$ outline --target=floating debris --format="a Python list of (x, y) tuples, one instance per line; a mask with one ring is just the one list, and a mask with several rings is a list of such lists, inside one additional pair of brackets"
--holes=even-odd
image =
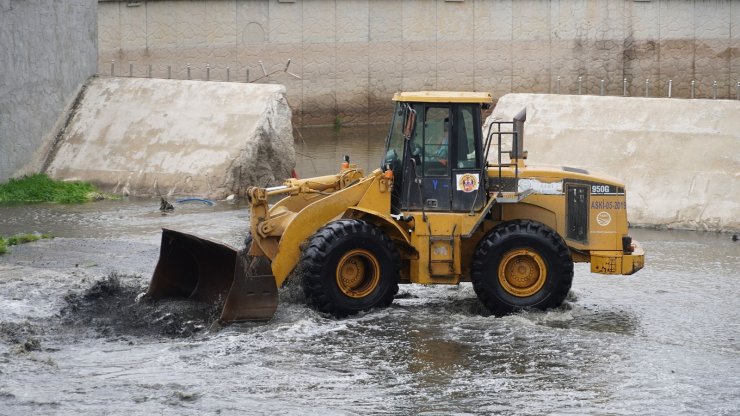
[(211, 200), (200, 198), (182, 198), (184, 199), (179, 199), (175, 202), (180, 203), (192, 203), (194, 202), (201, 203), (208, 206), (214, 206), (215, 202)]
[(161, 198), (160, 211), (167, 212), (172, 211), (174, 210), (174, 206), (165, 199), (163, 197), (159, 197)]

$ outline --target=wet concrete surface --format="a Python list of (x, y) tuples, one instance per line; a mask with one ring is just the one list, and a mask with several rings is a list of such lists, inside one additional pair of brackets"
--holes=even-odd
[[(163, 215), (156, 200), (121, 200), (78, 205), (30, 205), (0, 206), (0, 234), (35, 231), (53, 234), (56, 238), (13, 247), (0, 258), (0, 414), (344, 414), (477, 414), (732, 415), (740, 413), (740, 301), (738, 297), (740, 245), (727, 234), (636, 229), (631, 232), (647, 249), (646, 268), (632, 276), (591, 275), (587, 265), (577, 264), (572, 292), (562, 308), (545, 312), (524, 312), (501, 318), (490, 316), (479, 303), (470, 284), (451, 287), (403, 286), (391, 307), (339, 320), (319, 314), (304, 305), (300, 291), (294, 284), (282, 289), (277, 313), (270, 322), (212, 327), (216, 312), (207, 306), (176, 302), (151, 303), (141, 298), (157, 260), (160, 227), (179, 229), (240, 246), (249, 220), (245, 207), (219, 202), (214, 207), (177, 204), (174, 213)], [(326, 164), (335, 159), (321, 154)]]

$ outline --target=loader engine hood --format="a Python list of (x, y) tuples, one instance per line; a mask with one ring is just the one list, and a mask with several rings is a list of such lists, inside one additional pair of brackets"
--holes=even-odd
[[(518, 174), (519, 187), (520, 192), (534, 186), (537, 191), (539, 185), (543, 191), (556, 189), (555, 185), (542, 185), (545, 184), (553, 184), (557, 182), (561, 183), (565, 180), (606, 185), (621, 189), (624, 193), (625, 185), (621, 180), (615, 177), (579, 168), (564, 166), (538, 165), (529, 165), (519, 169)], [(490, 179), (490, 184), (495, 184), (499, 173), (498, 168), (493, 167), (489, 167), (488, 171), (488, 175)], [(509, 178), (514, 179), (516, 173), (513, 167), (503, 169), (502, 174), (503, 178)]]

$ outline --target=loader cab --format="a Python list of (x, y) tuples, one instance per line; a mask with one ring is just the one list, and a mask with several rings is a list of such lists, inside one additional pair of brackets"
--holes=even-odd
[(396, 107), (386, 146), (385, 167), (393, 170), (395, 181), (392, 203), (393, 212), (412, 211), (465, 212), (481, 210), (485, 203), (485, 182), (486, 178), (481, 123), (481, 109), (491, 101), (490, 94), (421, 92), (395, 94)]

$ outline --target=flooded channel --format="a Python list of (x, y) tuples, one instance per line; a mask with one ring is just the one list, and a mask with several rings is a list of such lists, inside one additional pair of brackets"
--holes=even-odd
[[(45, 204), (0, 206), (0, 234), (39, 231), (57, 237), (11, 248), (0, 260), (0, 414), (338, 414), (579, 414), (732, 415), (740, 413), (740, 244), (726, 234), (636, 229), (631, 232), (647, 249), (646, 267), (636, 275), (615, 277), (590, 274), (587, 265), (577, 264), (572, 292), (561, 308), (546, 312), (525, 312), (502, 318), (491, 317), (479, 303), (470, 283), (454, 287), (403, 286), (391, 307), (338, 321), (307, 309), (294, 285), (281, 290), (278, 312), (271, 322), (212, 328), (213, 311), (184, 304), (153, 305), (135, 300), (145, 289), (157, 259), (160, 227), (176, 228), (240, 246), (249, 220), (244, 206), (219, 201), (215, 206), (176, 203), (175, 212), (163, 215), (156, 200), (120, 200), (70, 206)], [(303, 130), (297, 139), (298, 173), (303, 177), (334, 172), (345, 152), (362, 167), (373, 169), (381, 156), (385, 126)]]

